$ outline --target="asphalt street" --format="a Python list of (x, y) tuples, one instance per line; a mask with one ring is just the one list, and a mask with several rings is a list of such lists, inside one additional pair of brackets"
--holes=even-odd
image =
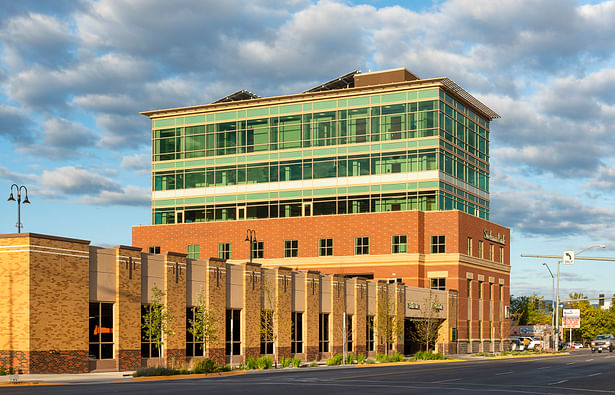
[(172, 393), (193, 394), (211, 393), (238, 394), (312, 394), (316, 393), (359, 394), (481, 394), (485, 393), (512, 394), (615, 394), (615, 353), (592, 354), (587, 351), (578, 351), (570, 354), (552, 357), (539, 357), (469, 361), (434, 364), (424, 364), (372, 367), (308, 368), (261, 372), (214, 378), (150, 381), (133, 381), (129, 379), (123, 382), (97, 383), (49, 386), (43, 385), (1, 387), (0, 392), (4, 394), (22, 394), (35, 392), (42, 394), (105, 394), (110, 393), (125, 394), (168, 394)]

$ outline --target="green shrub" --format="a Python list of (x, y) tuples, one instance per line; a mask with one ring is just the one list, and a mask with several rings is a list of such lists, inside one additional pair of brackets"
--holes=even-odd
[(343, 360), (343, 355), (341, 354), (337, 354), (333, 357), (328, 359), (327, 362), (327, 366), (330, 366), (341, 365)]
[(311, 367), (315, 367), (319, 366), (318, 362), (314, 361), (313, 361), (308, 365)]
[(393, 362), (402, 362), (404, 359), (404, 355), (398, 352), (396, 352), (390, 357), (390, 361)]
[(388, 358), (386, 354), (380, 353), (379, 352), (376, 356), (376, 361), (380, 363), (384, 362), (388, 362)]
[(262, 356), (257, 359), (256, 363), (259, 369), (271, 369), (273, 366), (273, 361), (270, 357), (266, 356)]
[(300, 366), (301, 364), (301, 360), (302, 359), (294, 357), (296, 358), (293, 358), (291, 362), (293, 366), (294, 367), (296, 368)]
[(353, 354), (347, 354), (345, 362), (345, 364), (347, 364), (349, 365), (354, 363), (354, 358)]
[(217, 367), (214, 361), (210, 359), (206, 358), (204, 359), (197, 359), (193, 361), (193, 366), (191, 371), (194, 373), (211, 373), (215, 371)]
[(441, 352), (436, 353), (424, 351), (418, 351), (414, 356), (414, 360), (442, 360), (446, 358), (440, 353)]
[(133, 375), (134, 377), (153, 376), (168, 376), (176, 374), (176, 370), (172, 369), (160, 367), (151, 367), (147, 368), (139, 368)]
[(251, 370), (256, 369), (257, 367), (257, 362), (255, 358), (251, 356), (251, 357), (248, 358), (246, 362), (246, 369)]
[(367, 364), (373, 364), (377, 361), (373, 360), (375, 359), (367, 358), (365, 362)]
[(283, 357), (282, 356), (280, 363), (282, 366), (282, 367), (286, 368), (290, 366), (292, 362), (291, 358)]
[(1, 366), (0, 369), (0, 376), (3, 376), (7, 374), (6, 370), (4, 366)]
[(358, 353), (357, 356), (357, 363), (359, 364), (363, 364), (365, 361), (365, 355), (362, 353)]

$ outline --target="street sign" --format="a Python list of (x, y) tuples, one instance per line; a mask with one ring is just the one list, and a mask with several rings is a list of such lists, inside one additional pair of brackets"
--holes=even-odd
[(570, 329), (571, 328), (580, 328), (580, 309), (563, 309), (562, 323), (562, 327)]
[(567, 265), (571, 265), (575, 263), (575, 252), (574, 250), (570, 250), (568, 251), (564, 251), (563, 253), (562, 264)]

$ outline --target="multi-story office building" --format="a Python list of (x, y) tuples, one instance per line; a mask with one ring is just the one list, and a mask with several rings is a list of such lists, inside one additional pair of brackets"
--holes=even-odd
[[(251, 258), (265, 266), (283, 266), (401, 282), (415, 286), (459, 291), (459, 351), (502, 347), (508, 332), (504, 311), (509, 302), (509, 230), (489, 221), (489, 122), (499, 116), (448, 78), (421, 79), (405, 69), (368, 73), (353, 72), (299, 94), (262, 98), (244, 90), (207, 105), (144, 112), (153, 122), (152, 226), (133, 227), (133, 244), (155, 252), (184, 251), (193, 257), (215, 256), (237, 262)], [(256, 243), (244, 243), (247, 229), (256, 230)]]
[(261, 99), (244, 91), (209, 105), (143, 113), (153, 118), (153, 224), (184, 223), (415, 210), (458, 210), (489, 220), (489, 122), (496, 114), (446, 78), (422, 80), (404, 69), (378, 73), (350, 74), (301, 94)]

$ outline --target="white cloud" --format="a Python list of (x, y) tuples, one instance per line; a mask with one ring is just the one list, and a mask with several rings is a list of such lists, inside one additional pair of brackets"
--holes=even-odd
[(69, 166), (57, 168), (53, 170), (44, 170), (39, 179), (39, 182), (44, 194), (52, 196), (95, 194), (105, 191), (114, 192), (122, 191), (120, 184), (109, 178), (81, 167)]
[(26, 66), (31, 63), (43, 64), (48, 67), (54, 67), (68, 63), (74, 58), (70, 51), (76, 44), (76, 39), (65, 22), (53, 16), (35, 13), (30, 13), (26, 15), (18, 16), (8, 20), (6, 24), (0, 31), (0, 38), (5, 49), (4, 59), (9, 68), (13, 70)]
[(128, 186), (117, 191), (104, 190), (95, 195), (87, 195), (77, 200), (76, 202), (82, 204), (104, 206), (130, 206), (151, 207), (151, 191), (145, 188), (134, 186)]
[(120, 166), (121, 168), (134, 170), (141, 174), (145, 174), (151, 172), (151, 159), (150, 155), (142, 154), (135, 154), (131, 156), (123, 156)]

